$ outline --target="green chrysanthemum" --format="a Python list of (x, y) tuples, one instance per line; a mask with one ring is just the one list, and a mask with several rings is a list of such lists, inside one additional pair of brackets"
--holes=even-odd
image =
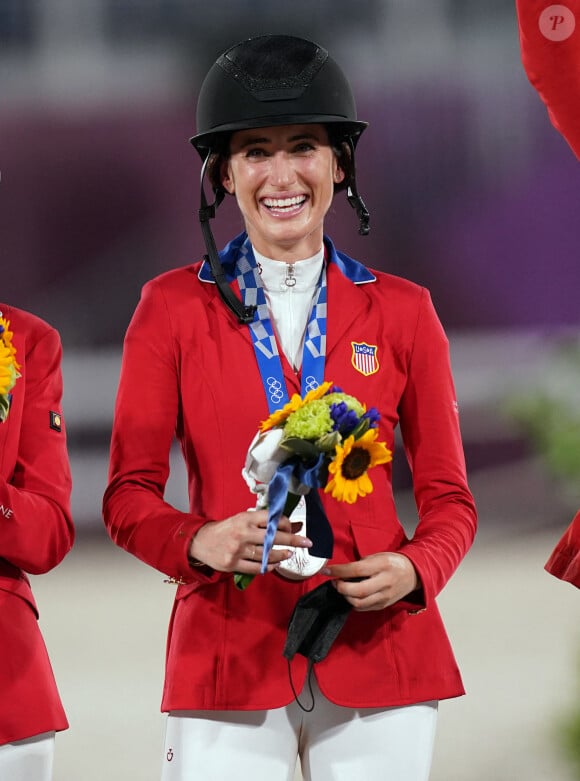
[(330, 414), (330, 410), (325, 397), (324, 399), (314, 400), (292, 413), (288, 418), (284, 426), (284, 439), (299, 438), (314, 441), (332, 430), (333, 423)]

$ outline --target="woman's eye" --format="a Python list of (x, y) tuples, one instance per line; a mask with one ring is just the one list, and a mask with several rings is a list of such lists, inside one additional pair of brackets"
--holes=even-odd
[(312, 143), (308, 142), (301, 142), (295, 147), (295, 151), (299, 153), (309, 152), (314, 150), (314, 147)]
[(247, 150), (246, 155), (247, 158), (258, 158), (263, 156), (266, 154), (264, 150), (260, 148), (255, 148)]

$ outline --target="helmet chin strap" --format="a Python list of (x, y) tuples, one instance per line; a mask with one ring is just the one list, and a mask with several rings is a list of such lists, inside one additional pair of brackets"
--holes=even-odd
[(208, 262), (220, 296), (225, 304), (241, 323), (247, 324), (253, 321), (256, 309), (255, 305), (246, 306), (233, 292), (226, 278), (223, 267), (220, 261), (209, 221), (215, 217), (216, 210), (224, 198), (224, 193), (220, 191), (215, 191), (215, 199), (212, 204), (208, 204), (204, 188), (204, 179), (211, 152), (208, 152), (203, 163), (200, 180), (200, 207), (198, 215), (207, 253), (203, 258)]
[(347, 199), (351, 207), (355, 209), (359, 222), (359, 234), (365, 236), (369, 234), (370, 230), (369, 222), (370, 220), (370, 215), (358, 191), (356, 181), (355, 150), (354, 142), (352, 136), (348, 136), (346, 140), (349, 146), (351, 155), (351, 166), (352, 172), (347, 187)]

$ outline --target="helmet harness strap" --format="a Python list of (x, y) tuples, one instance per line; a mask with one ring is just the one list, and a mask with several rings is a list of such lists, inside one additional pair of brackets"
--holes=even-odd
[(370, 230), (369, 222), (370, 220), (370, 215), (358, 191), (356, 180), (355, 155), (355, 146), (352, 136), (349, 135), (346, 139), (350, 149), (351, 161), (352, 170), (347, 187), (347, 199), (352, 208), (355, 209), (359, 222), (359, 234), (365, 236), (369, 234)]
[(215, 199), (213, 203), (209, 204), (206, 197), (204, 186), (204, 180), (207, 167), (211, 154), (211, 149), (207, 154), (202, 166), (200, 181), (200, 201), (201, 207), (198, 211), (199, 220), (207, 252), (204, 259), (209, 265), (220, 296), (225, 304), (241, 323), (247, 324), (253, 321), (257, 306), (252, 305), (246, 306), (233, 292), (227, 280), (222, 264), (221, 264), (209, 220), (215, 217), (216, 210), (224, 198), (224, 192), (219, 190), (215, 191)]

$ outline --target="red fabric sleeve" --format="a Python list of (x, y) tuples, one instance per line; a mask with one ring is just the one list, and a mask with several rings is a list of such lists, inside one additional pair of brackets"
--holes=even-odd
[(399, 407), (402, 437), (413, 478), (414, 492), (420, 520), (413, 539), (400, 550), (412, 561), (420, 576), (426, 605), (440, 592), (450, 578), (471, 545), (476, 532), (477, 518), (474, 501), (467, 484), (464, 456), (460, 432), (458, 409), (451, 371), (447, 338), (436, 314), (428, 292), (424, 289), (421, 303), (409, 368), (408, 381)]
[(570, 525), (562, 537), (558, 542), (555, 548), (547, 562), (545, 568), (549, 573), (580, 588), (580, 512), (578, 512)]
[(163, 293), (153, 281), (144, 286), (142, 297), (126, 334), (112, 436), (109, 481), (104, 497), (103, 510), (105, 525), (114, 542), (148, 564), (173, 578), (189, 582), (218, 578), (219, 574), (205, 568), (191, 568), (187, 556), (192, 537), (209, 519), (182, 512), (164, 501), (163, 496), (169, 473), (169, 455), (179, 412), (179, 378), (175, 341), (168, 309)]
[(568, 0), (562, 5), (556, 5), (547, 0), (516, 0), (523, 65), (530, 82), (537, 91), (547, 108), (552, 123), (563, 135), (576, 155), (580, 159), (580, 0)]
[[(56, 566), (71, 548), (74, 540), (74, 533), (70, 512), (71, 479), (61, 407), (62, 389), (60, 337), (56, 331), (34, 317), (32, 333), (28, 330), (23, 341), (24, 353), (17, 352), (17, 360), (21, 365), (22, 377), (18, 379), (13, 392), (13, 402), (7, 421), (1, 425), (10, 427), (19, 426), (14, 472), (8, 479), (0, 476), (0, 504), (4, 509), (0, 524), (0, 549), (2, 557), (14, 565), (31, 574), (41, 574)], [(27, 320), (16, 313), (11, 323), (16, 337), (20, 327), (26, 327)], [(51, 428), (51, 412), (61, 416), (61, 431)], [(43, 330), (39, 332), (41, 322)]]

